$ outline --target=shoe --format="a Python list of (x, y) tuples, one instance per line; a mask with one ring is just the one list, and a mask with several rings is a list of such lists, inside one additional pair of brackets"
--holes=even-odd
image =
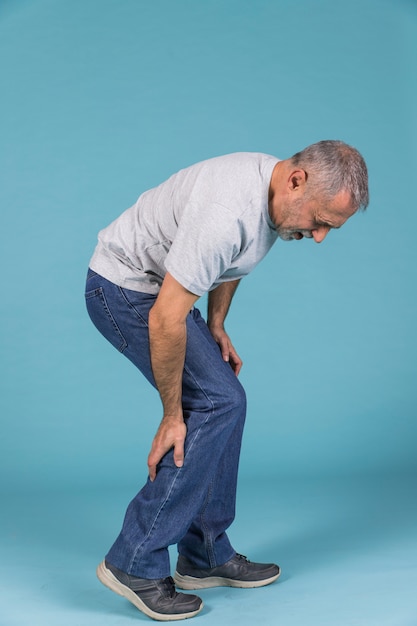
[(135, 577), (127, 574), (103, 560), (97, 568), (97, 576), (102, 583), (113, 591), (126, 598), (145, 614), (155, 620), (166, 621), (190, 618), (199, 613), (203, 607), (203, 602), (198, 596), (189, 594), (177, 593), (174, 584), (172, 577), (151, 580)]
[(201, 569), (196, 567), (186, 558), (180, 555), (178, 559), (174, 580), (176, 586), (182, 589), (200, 589), (218, 586), (226, 586), (242, 588), (249, 588), (265, 586), (275, 581), (280, 575), (280, 567), (274, 564), (268, 564), (252, 563), (244, 555), (236, 554), (234, 557), (221, 566), (209, 569)]

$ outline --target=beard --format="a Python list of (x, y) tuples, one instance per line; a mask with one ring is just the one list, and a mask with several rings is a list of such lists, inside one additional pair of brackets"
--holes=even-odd
[(308, 239), (312, 238), (311, 231), (306, 230), (294, 229), (277, 229), (278, 236), (281, 240), (286, 241), (299, 240), (303, 238), (308, 238)]
[(291, 229), (277, 229), (278, 236), (281, 240), (286, 241), (291, 241), (295, 239), (294, 236), (295, 232), (298, 232)]
[(289, 203), (284, 207), (282, 215), (283, 215), (283, 221), (287, 225), (284, 227), (278, 227), (276, 230), (279, 238), (285, 241), (299, 240), (303, 238), (311, 238), (312, 234), (310, 230), (302, 229), (299, 226), (297, 229), (297, 222), (300, 223), (300, 216), (306, 197), (300, 198)]

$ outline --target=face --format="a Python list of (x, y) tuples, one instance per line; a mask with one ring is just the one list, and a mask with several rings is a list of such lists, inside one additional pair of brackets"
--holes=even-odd
[(277, 227), (278, 236), (285, 241), (294, 240), (300, 240), (305, 237), (308, 238), (313, 238), (316, 243), (322, 242), (331, 229), (339, 228), (356, 212), (352, 206), (350, 196), (347, 192), (341, 191), (329, 201), (321, 202), (314, 198), (305, 198), (304, 196), (292, 199), (287, 198), (280, 208), (280, 218)]

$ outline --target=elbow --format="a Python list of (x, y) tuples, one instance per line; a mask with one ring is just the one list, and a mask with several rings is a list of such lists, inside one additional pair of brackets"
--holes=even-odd
[(153, 333), (170, 333), (184, 328), (185, 326), (186, 317), (179, 315), (175, 315), (174, 312), (161, 307), (159, 307), (157, 301), (150, 310), (148, 319), (149, 331)]

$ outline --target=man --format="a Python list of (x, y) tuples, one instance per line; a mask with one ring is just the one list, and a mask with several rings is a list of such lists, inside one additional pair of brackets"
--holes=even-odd
[[(238, 283), (264, 257), (278, 237), (285, 240), (309, 238), (320, 244), (332, 228), (339, 228), (359, 209), (368, 205), (367, 169), (364, 160), (355, 149), (339, 141), (325, 141), (312, 145), (285, 161), (259, 153), (238, 153), (211, 159), (182, 170), (157, 187), (142, 194), (136, 203), (99, 234), (99, 242), (90, 264), (86, 290), (87, 309), (92, 320), (103, 335), (141, 370), (151, 384), (159, 390), (164, 412), (148, 458), (149, 479), (127, 508), (122, 530), (97, 571), (99, 579), (112, 590), (124, 596), (148, 616), (161, 621), (195, 616), (203, 606), (199, 596), (176, 592), (171, 574), (167, 546), (178, 544), (179, 557), (174, 578), (177, 587), (188, 590), (224, 585), (236, 587), (257, 587), (274, 582), (281, 572), (277, 565), (253, 563), (235, 552), (225, 532), (234, 518), (238, 463), (246, 406), (244, 391), (237, 378), (242, 362), (223, 325)], [(209, 291), (207, 324), (194, 305), (199, 297)]]

